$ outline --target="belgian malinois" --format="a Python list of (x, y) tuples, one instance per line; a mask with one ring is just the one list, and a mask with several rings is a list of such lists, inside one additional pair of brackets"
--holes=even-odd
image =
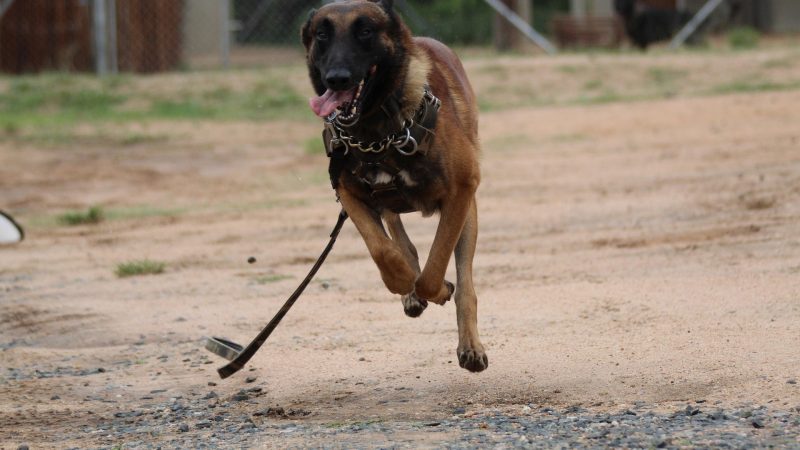
[[(457, 351), (460, 366), (474, 372), (487, 369), (488, 360), (477, 332), (477, 299), (473, 286), (472, 273), (478, 228), (475, 193), (480, 181), (478, 122), (475, 96), (462, 65), (456, 55), (442, 43), (428, 38), (414, 37), (393, 8), (393, 0), (351, 0), (331, 3), (311, 12), (301, 32), (311, 81), (318, 96), (309, 100), (312, 111), (326, 120), (323, 136), (330, 161), (331, 180), (342, 205), (362, 236), (387, 288), (393, 293), (401, 295), (405, 313), (413, 318), (419, 316), (430, 301), (442, 305), (455, 294), (459, 340)], [(428, 260), (421, 271), (416, 249), (405, 230), (399, 214), (418, 210), (426, 217), (438, 212), (440, 219)], [(443, 279), (452, 253), (456, 256), (457, 286)]]

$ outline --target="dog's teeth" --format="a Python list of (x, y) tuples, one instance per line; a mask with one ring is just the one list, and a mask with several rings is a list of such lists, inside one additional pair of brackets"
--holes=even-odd
[(351, 110), (351, 114), (354, 115), (356, 112), (356, 107), (353, 107)]

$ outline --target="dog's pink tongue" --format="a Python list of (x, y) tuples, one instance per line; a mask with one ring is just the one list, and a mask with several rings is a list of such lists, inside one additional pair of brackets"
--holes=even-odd
[(343, 103), (351, 101), (353, 97), (354, 90), (335, 92), (329, 89), (321, 96), (312, 98), (309, 100), (309, 104), (313, 112), (318, 116), (323, 118), (328, 116), (338, 107)]

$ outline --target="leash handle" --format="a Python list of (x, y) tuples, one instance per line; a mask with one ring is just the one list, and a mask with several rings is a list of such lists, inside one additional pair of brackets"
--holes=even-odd
[(344, 209), (341, 209), (337, 222), (333, 230), (330, 235), (330, 239), (327, 245), (305, 278), (276, 314), (261, 332), (257, 335), (255, 339), (233, 358), (231, 362), (217, 370), (221, 378), (224, 379), (235, 373), (244, 367), (244, 366), (261, 347), (311, 281), (331, 250), (342, 227), (348, 216)]

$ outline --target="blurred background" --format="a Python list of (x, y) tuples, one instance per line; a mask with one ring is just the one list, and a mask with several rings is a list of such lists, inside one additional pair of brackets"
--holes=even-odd
[[(48, 71), (75, 71), (105, 73), (130, 72), (146, 73), (203, 68), (260, 66), (278, 64), (298, 52), (298, 29), (310, 9), (324, 3), (316, 0), (1, 0), (0, 5), (0, 71), (15, 74)], [(396, 5), (416, 33), (435, 37), (451, 45), (493, 47), (497, 49), (527, 51), (535, 47), (526, 35), (500, 14), (504, 6), (561, 49), (638, 47), (644, 48), (671, 38), (706, 5), (714, 8), (687, 39), (691, 45), (705, 45), (709, 35), (733, 31), (742, 45), (751, 45), (757, 34), (791, 33), (800, 31), (800, 2), (792, 0), (452, 0), (398, 0)]]
[[(684, 432), (664, 432), (676, 441), (645, 439), (629, 446), (779, 447), (797, 447), (797, 432), (780, 430), (797, 412), (756, 423), (719, 415), (745, 406), (748, 415), (800, 405), (797, 371), (800, 353), (800, 0), (395, 0), (396, 7), (416, 33), (434, 36), (453, 47), (462, 59), (480, 106), (481, 185), (477, 195), (482, 227), (474, 271), (481, 304), (481, 335), (493, 365), (479, 380), (456, 367), (454, 306), (429, 308), (422, 320), (403, 320), (400, 302), (388, 293), (354, 226), (347, 225), (322, 271), (284, 323), (248, 374), (259, 380), (222, 383), (206, 397), (216, 364), (200, 347), (200, 336), (214, 333), (247, 343), (302, 278), (322, 247), (339, 210), (329, 181), (320, 121), (307, 106), (311, 93), (298, 28), (318, 0), (0, 0), (0, 208), (25, 228), (25, 241), (0, 248), (0, 423), (0, 448), (112, 448), (226, 446), (295, 439), (282, 424), (306, 420), (262, 416), (266, 404), (311, 412), (312, 423), (376, 423), (424, 417), (457, 425), (462, 412), (563, 410), (571, 430), (574, 407), (631, 408), (655, 427), (646, 411), (688, 411), (677, 424), (718, 424), (722, 441), (684, 440)], [(437, 223), (409, 213), (404, 224), (424, 259)], [(579, 443), (619, 448), (641, 433), (610, 425), (608, 437)], [(264, 388), (259, 401), (228, 401), (249, 385)], [(429, 429), (453, 447), (451, 428), (423, 426), (413, 430)], [(283, 446), (316, 446), (329, 435), (324, 433)], [(357, 448), (373, 438), (359, 426)], [(729, 441), (734, 434), (755, 441)]]

